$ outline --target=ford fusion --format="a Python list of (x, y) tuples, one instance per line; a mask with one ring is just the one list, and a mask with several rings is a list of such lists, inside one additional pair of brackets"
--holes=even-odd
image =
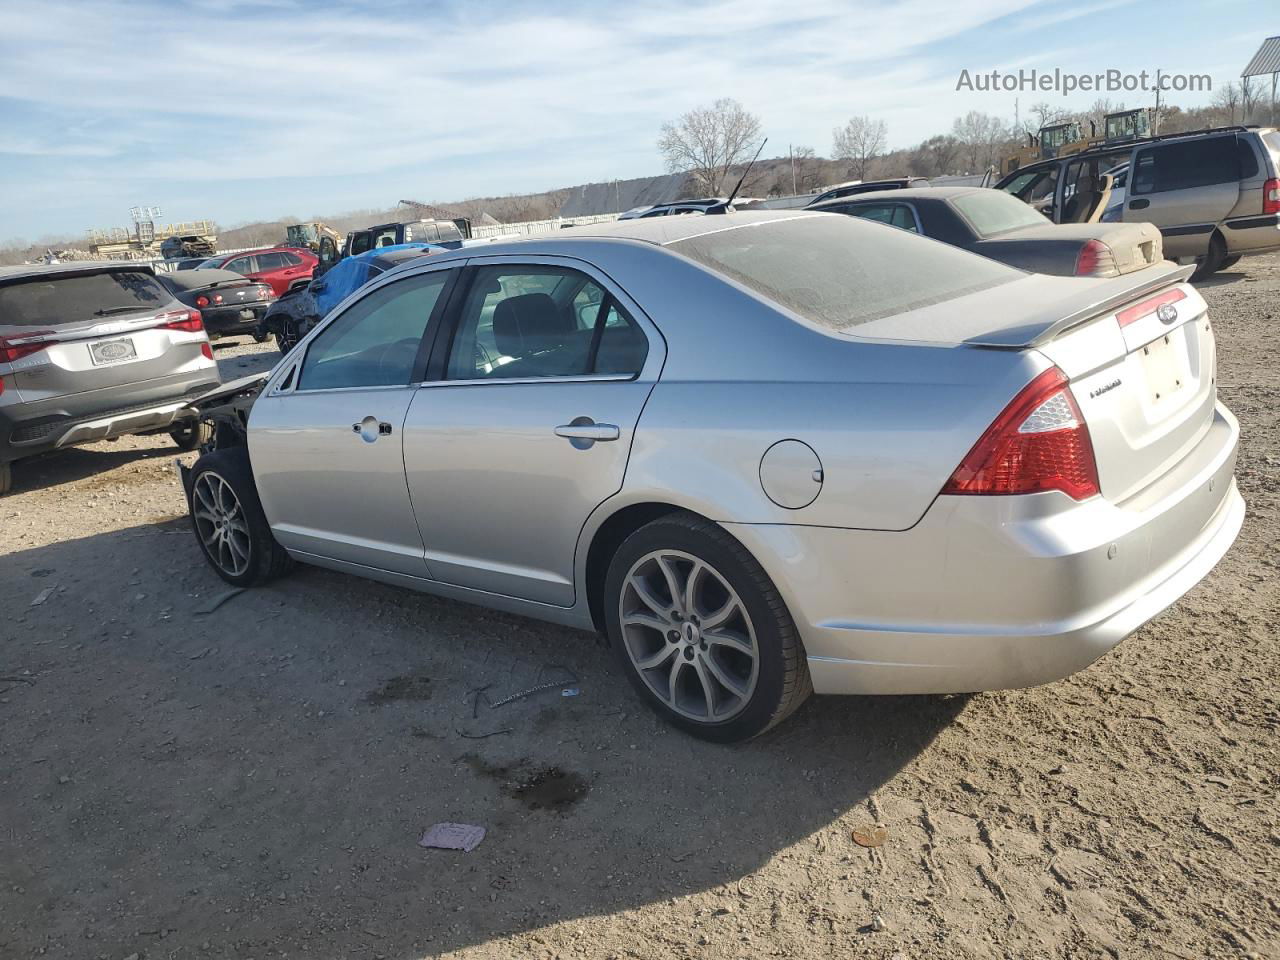
[(757, 735), (786, 718), (810, 694), (958, 693), (1042, 684), (1083, 669), (1192, 588), (1231, 546), (1245, 510), (1234, 481), (1238, 424), (1216, 398), (1214, 331), (1203, 300), (1172, 263), (1105, 280), (1034, 275), (922, 237), (858, 219), (802, 211), (638, 220), (432, 256), (392, 271), (352, 295), (285, 356), (256, 392), (239, 383), (205, 410), (218, 422), (217, 444), (184, 475), (197, 542), (220, 576), (237, 586), (263, 583), (299, 561), (606, 634), (637, 693), (670, 722), (699, 737), (727, 742)]

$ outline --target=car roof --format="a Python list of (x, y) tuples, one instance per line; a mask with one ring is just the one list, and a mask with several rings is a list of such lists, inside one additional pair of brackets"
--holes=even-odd
[(565, 228), (552, 234), (498, 240), (491, 244), (475, 245), (442, 252), (431, 257), (432, 263), (495, 255), (522, 254), (535, 255), (535, 249), (553, 254), (556, 247), (592, 240), (640, 242), (660, 246), (708, 234), (767, 223), (818, 216), (813, 210), (763, 210), (694, 216), (620, 220)]
[(945, 200), (981, 191), (988, 188), (965, 186), (951, 187), (938, 186), (934, 187), (918, 187), (866, 192), (852, 196), (835, 198), (811, 205), (804, 209), (818, 211), (830, 207), (876, 200), (888, 200), (901, 201), (915, 198)]
[(214, 259), (230, 260), (238, 257), (256, 255), (266, 253), (281, 252), (306, 253), (315, 256), (310, 250), (303, 247), (284, 245), (268, 247), (240, 250), (233, 253), (218, 253), (204, 259)]
[(22, 278), (66, 274), (101, 272), (108, 272), (123, 269), (131, 269), (152, 274), (156, 273), (150, 263), (133, 261), (68, 261), (56, 264), (24, 264), (8, 266), (0, 266), (0, 282)]

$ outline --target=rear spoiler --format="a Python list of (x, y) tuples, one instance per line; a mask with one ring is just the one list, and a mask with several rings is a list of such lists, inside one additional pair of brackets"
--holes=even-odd
[(1024, 326), (1000, 329), (965, 340), (965, 344), (1001, 349), (1023, 349), (1042, 345), (1073, 329), (1101, 316), (1108, 315), (1127, 303), (1189, 279), (1195, 269), (1194, 265), (1179, 266), (1168, 260), (1135, 273), (1102, 281), (1090, 287), (1088, 299), (1078, 298), (1068, 313), (1051, 320), (1051, 315), (1062, 307), (1061, 302), (1047, 304), (1037, 310)]

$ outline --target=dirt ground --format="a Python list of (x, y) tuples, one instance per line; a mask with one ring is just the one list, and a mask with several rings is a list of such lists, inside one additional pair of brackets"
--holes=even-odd
[[(1280, 957), (1280, 826), (1277, 822), (1280, 415), (1280, 258), (1255, 259), (1205, 285), (1220, 347), (1220, 390), (1245, 429), (1238, 476), (1250, 513), (1236, 547), (1185, 599), (1085, 673), (1048, 687), (967, 697), (816, 698), (773, 734), (733, 749), (702, 744), (666, 728), (642, 707), (591, 636), (312, 569), (229, 599), (192, 540), (166, 437), (104, 443), (21, 465), (0, 519), (0, 957), (128, 958), (509, 958), (793, 958)], [(484, 825), (486, 838), (470, 854), (419, 848), (419, 834), (437, 820)], [(226, 378), (272, 363), (274, 350), (218, 345)], [(851, 834), (882, 822), (883, 846), (859, 847)], [(505, 698), (545, 683), (552, 688), (499, 706)]]

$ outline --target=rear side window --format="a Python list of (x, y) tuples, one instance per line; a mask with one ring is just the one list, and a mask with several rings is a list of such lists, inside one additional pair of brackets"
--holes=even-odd
[(941, 302), (1018, 279), (1025, 274), (992, 260), (903, 231), (885, 231), (850, 217), (813, 215), (722, 230), (672, 243), (669, 248), (736, 282), (809, 321), (831, 329), (846, 330), (870, 321)]
[(256, 272), (253, 257), (241, 257), (230, 261), (222, 268), (236, 273), (245, 274)]
[(1237, 136), (1236, 140), (1237, 144), (1240, 178), (1245, 179), (1256, 177), (1259, 173), (1259, 167), (1257, 157), (1252, 146), (1247, 138), (1242, 136)]
[(1241, 177), (1235, 138), (1231, 136), (1220, 136), (1161, 145), (1139, 152), (1134, 187), (1134, 194), (1155, 193), (1234, 182)]
[(857, 217), (887, 224), (915, 232), (916, 228), (913, 216), (909, 208), (902, 204), (865, 204), (848, 208), (848, 212)]
[(156, 309), (172, 299), (151, 274), (138, 271), (115, 271), (84, 276), (44, 276), (0, 286), (0, 326), (27, 326), (50, 327), (66, 323)]
[(257, 255), (258, 270), (261, 271), (280, 269), (288, 265), (285, 255), (280, 253), (267, 253)]
[(294, 254), (286, 252), (279, 255), (283, 258), (285, 265), (290, 266), (297, 266), (303, 263), (302, 259)]

